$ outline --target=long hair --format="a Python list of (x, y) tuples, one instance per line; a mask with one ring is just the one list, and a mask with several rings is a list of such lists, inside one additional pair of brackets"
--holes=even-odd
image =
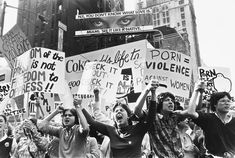
[(227, 92), (216, 92), (212, 94), (211, 93), (210, 101), (209, 99), (211, 109), (212, 111), (216, 111), (215, 105), (217, 105), (218, 101), (222, 98), (226, 96), (231, 100), (231, 97), (229, 93)]
[[(75, 116), (75, 120), (74, 124), (80, 125), (79, 124), (79, 120), (76, 109), (72, 108), (70, 109), (64, 109), (62, 113), (62, 116), (64, 116), (66, 112), (66, 111), (70, 111), (73, 116)], [(62, 121), (63, 128), (64, 127), (65, 127), (63, 123)]]

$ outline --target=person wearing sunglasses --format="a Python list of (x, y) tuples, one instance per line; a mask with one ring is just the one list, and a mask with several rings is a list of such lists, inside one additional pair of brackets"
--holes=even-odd
[[(64, 109), (62, 106), (58, 106), (54, 112), (53, 112), (40, 122), (37, 123), (39, 130), (43, 132), (56, 137), (59, 138), (59, 156), (60, 158), (77, 157), (86, 157), (86, 147), (87, 139), (89, 132), (89, 127), (87, 123), (86, 119), (83, 114), (77, 100), (74, 100), (74, 104), (75, 108), (68, 109)], [(62, 113), (62, 127), (54, 127), (51, 125), (49, 125), (49, 123), (53, 117), (60, 113)], [(79, 122), (80, 119), (80, 124)]]

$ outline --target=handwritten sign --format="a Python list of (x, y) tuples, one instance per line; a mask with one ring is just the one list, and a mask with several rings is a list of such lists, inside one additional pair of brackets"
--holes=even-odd
[(100, 94), (104, 97), (108, 97), (110, 99), (114, 99), (116, 95), (117, 87), (120, 76), (120, 68), (114, 66), (106, 63), (98, 62), (91, 62), (87, 64), (86, 63), (85, 69), (82, 76), (81, 81), (81, 85), (80, 85), (78, 90), (78, 94), (85, 94), (92, 95), (95, 88), (97, 88), (100, 90)]
[(230, 69), (229, 68), (221, 67), (199, 67), (198, 70), (198, 75), (199, 79), (205, 81), (207, 85), (207, 87), (205, 93), (205, 97), (210, 95), (214, 92), (218, 91), (222, 91), (231, 92), (232, 88), (232, 84), (231, 77)]
[(13, 72), (13, 77), (11, 83), (11, 89), (9, 93), (9, 97), (12, 98), (25, 93), (32, 92), (37, 92), (58, 93), (63, 93), (63, 89), (61, 89), (61, 85), (63, 81), (65, 72), (64, 73), (64, 68), (65, 56), (64, 52), (60, 52), (55, 50), (47, 49), (45, 48), (35, 47), (26, 52), (16, 60), (15, 65)]
[(4, 100), (5, 96), (7, 96), (9, 91), (10, 91), (10, 83), (0, 83), (0, 102)]
[(14, 64), (14, 59), (18, 56), (22, 54), (31, 48), (31, 46), (27, 38), (18, 25), (15, 25), (11, 30), (4, 35), (5, 36), (0, 37), (0, 51), (1, 51), (8, 62), (11, 68), (13, 68)]
[[(124, 82), (128, 80), (125, 78), (122, 83), (121, 81), (119, 84), (118, 88), (120, 93), (121, 93), (125, 94), (131, 86), (132, 86), (130, 81), (133, 75), (133, 81), (132, 83), (138, 92), (141, 92), (142, 86), (141, 82), (143, 77), (134, 77), (134, 76), (138, 76), (138, 75), (142, 68), (141, 64), (143, 60), (145, 60), (146, 53), (147, 51), (147, 47), (148, 41), (146, 40), (139, 40), (141, 41), (134, 42), (104, 49), (99, 50), (90, 52), (83, 54), (70, 57), (66, 58), (66, 72), (65, 76), (72, 93), (74, 96), (77, 95), (78, 87), (80, 86), (81, 82), (82, 73), (84, 70), (85, 65), (91, 61), (97, 61), (106, 63), (111, 64), (118, 67), (122, 69), (122, 71), (126, 69), (130, 69), (133, 73), (122, 73), (123, 77), (125, 76), (129, 76), (128, 81), (129, 82)], [(138, 72), (138, 74), (135, 74), (135, 72)]]
[(149, 49), (149, 50), (146, 57), (146, 63), (144, 73), (145, 74), (144, 78), (145, 82), (147, 82), (152, 79), (156, 79), (159, 83), (164, 85), (167, 87), (159, 87), (159, 92), (163, 92), (168, 91), (174, 94), (179, 102), (184, 103), (185, 101), (189, 96), (190, 87), (191, 75), (191, 70), (190, 57), (182, 53), (170, 50), (160, 49)]

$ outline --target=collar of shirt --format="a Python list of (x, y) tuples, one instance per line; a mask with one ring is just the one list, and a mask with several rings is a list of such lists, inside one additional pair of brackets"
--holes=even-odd
[(0, 142), (1, 142), (7, 138), (7, 137), (6, 133), (0, 140)]
[(216, 112), (215, 114), (222, 122), (222, 123), (226, 124), (230, 122), (232, 119), (232, 115), (228, 114), (226, 115), (226, 119), (224, 121)]

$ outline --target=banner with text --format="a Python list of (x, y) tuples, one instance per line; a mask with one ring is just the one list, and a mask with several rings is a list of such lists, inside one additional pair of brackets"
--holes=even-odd
[(82, 74), (85, 66), (88, 62), (92, 61), (96, 61), (108, 63), (118, 67), (122, 69), (121, 74), (122, 77), (118, 84), (118, 88), (117, 93), (121, 95), (127, 94), (130, 90), (130, 89), (134, 84), (135, 92), (142, 92), (142, 82), (143, 74), (138, 72), (142, 72), (143, 67), (142, 65), (146, 55), (147, 50), (147, 46), (148, 40), (140, 40), (142, 41), (133, 42), (108, 48), (90, 52), (79, 55), (68, 57), (66, 59), (66, 72), (65, 76), (72, 93), (75, 97), (77, 95), (78, 87), (80, 86)]
[(61, 86), (65, 77), (65, 73), (64, 69), (65, 65), (65, 53), (54, 50), (39, 47), (35, 47), (27, 51), (16, 59), (13, 71), (13, 77), (11, 81), (11, 89), (9, 93), (9, 98), (13, 98), (19, 95), (30, 92), (37, 92), (58, 93), (65, 93)]
[(198, 70), (199, 79), (202, 80), (206, 82), (207, 87), (204, 94), (205, 94), (205, 97), (209, 96), (214, 92), (219, 92), (223, 91), (230, 92), (232, 91), (232, 86), (231, 73), (229, 68), (223, 67), (199, 67)]
[(22, 54), (28, 50), (31, 49), (31, 46), (27, 38), (18, 25), (15, 25), (11, 30), (7, 32), (4, 36), (0, 37), (0, 50), (3, 54), (5, 58), (8, 62), (10, 67), (13, 68), (14, 64), (14, 59), (18, 56)]
[(121, 76), (121, 69), (113, 65), (102, 62), (90, 62), (86, 64), (81, 80), (81, 84), (79, 87), (78, 91), (78, 95), (94, 95), (93, 90), (97, 88), (100, 90), (100, 93), (105, 99), (106, 97), (108, 101), (110, 99), (111, 101), (115, 100), (118, 83), (121, 80), (119, 79)]
[(152, 13), (152, 9), (147, 8), (149, 9), (136, 10), (132, 11), (123, 11), (107, 12), (88, 14), (77, 14), (75, 18), (75, 19), (79, 20), (80, 23), (82, 27), (81, 30), (75, 31), (75, 36), (81, 36), (95, 34), (105, 34), (114, 33), (112, 34), (121, 33), (126, 33), (139, 32), (148, 31), (153, 29)]
[(161, 49), (149, 49), (149, 50), (146, 56), (146, 63), (144, 73), (144, 78), (145, 82), (147, 82), (152, 79), (156, 79), (161, 85), (158, 89), (159, 92), (164, 92), (168, 91), (172, 93), (176, 96), (177, 101), (178, 101), (183, 104), (184, 104), (187, 99), (189, 98), (191, 75), (192, 68), (191, 67), (191, 58), (188, 56), (182, 53), (171, 50)]

